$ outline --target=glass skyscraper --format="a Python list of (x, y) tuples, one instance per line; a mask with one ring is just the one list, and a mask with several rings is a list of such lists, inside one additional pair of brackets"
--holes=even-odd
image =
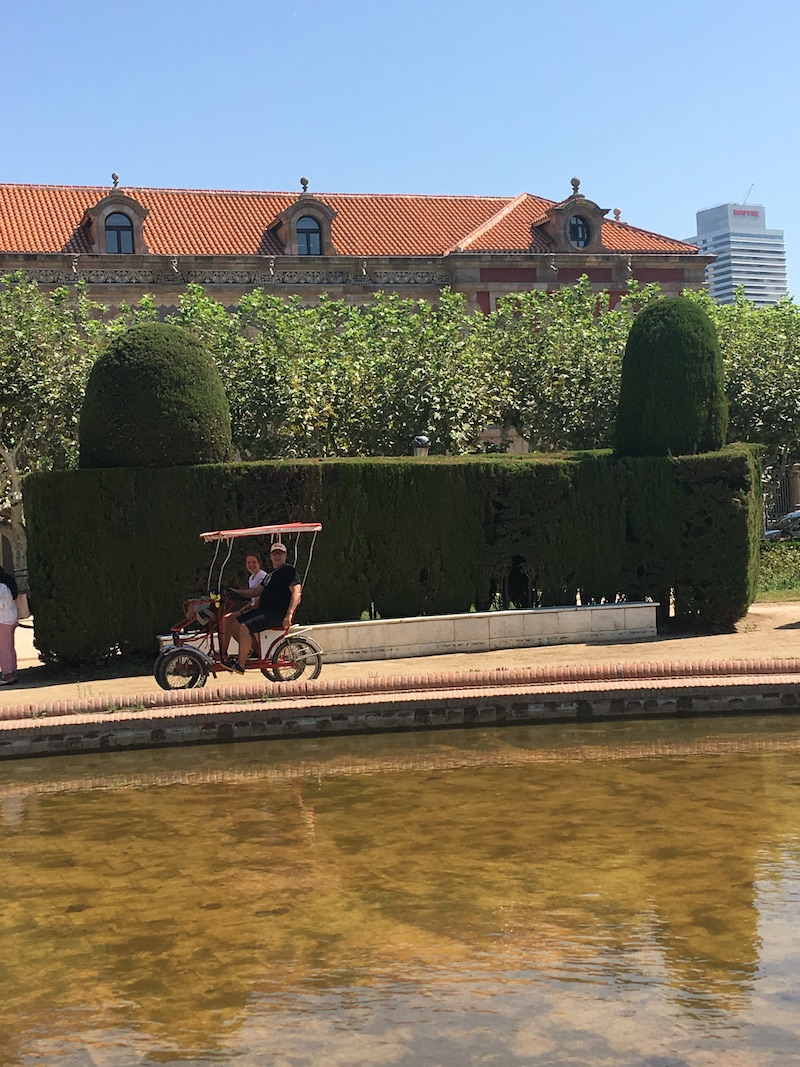
[(697, 245), (703, 254), (713, 253), (717, 258), (706, 270), (706, 278), (712, 298), (720, 303), (733, 303), (737, 287), (743, 286), (746, 297), (759, 307), (774, 304), (787, 294), (786, 266), (783, 231), (766, 229), (764, 205), (736, 203), (719, 205), (696, 213), (697, 235), (686, 240)]

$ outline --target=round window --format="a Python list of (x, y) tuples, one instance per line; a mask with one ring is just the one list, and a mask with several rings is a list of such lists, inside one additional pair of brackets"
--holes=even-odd
[(568, 233), (571, 244), (577, 248), (585, 248), (590, 241), (591, 233), (588, 223), (583, 217), (575, 215), (569, 221)]

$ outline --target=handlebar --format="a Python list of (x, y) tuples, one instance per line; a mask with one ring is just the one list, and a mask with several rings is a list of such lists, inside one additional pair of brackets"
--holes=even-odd
[(243, 604), (248, 602), (251, 598), (243, 595), (237, 591), (230, 587), (222, 587), (220, 591), (221, 595), (231, 601)]

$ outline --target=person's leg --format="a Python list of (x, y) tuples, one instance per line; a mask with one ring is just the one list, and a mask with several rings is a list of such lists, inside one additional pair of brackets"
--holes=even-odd
[(238, 617), (229, 613), (223, 617), (223, 622), (221, 642), (221, 655), (224, 660), (227, 656), (231, 638), (238, 640), (237, 632), (239, 626)]
[(17, 665), (14, 644), (14, 638), (15, 624), (0, 624), (0, 668), (4, 681), (16, 680)]
[(253, 643), (252, 636), (247, 626), (241, 623), (238, 627), (238, 634), (236, 637), (239, 647), (238, 652), (238, 662), (243, 671), (244, 670), (248, 656), (251, 650)]

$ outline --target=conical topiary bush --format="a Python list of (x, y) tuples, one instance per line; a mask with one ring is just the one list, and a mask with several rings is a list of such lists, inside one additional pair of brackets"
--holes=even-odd
[(113, 340), (91, 371), (81, 412), (79, 434), (81, 468), (178, 466), (224, 461), (230, 457), (231, 434), (229, 406), (217, 367), (204, 346), (182, 327), (158, 323), (137, 324)]
[(629, 456), (687, 455), (718, 450), (724, 444), (727, 430), (727, 406), (722, 359), (715, 327), (708, 315), (701, 307), (685, 297), (662, 298), (643, 309), (633, 323), (623, 357), (620, 396), (615, 429), (615, 448), (618, 454)]

